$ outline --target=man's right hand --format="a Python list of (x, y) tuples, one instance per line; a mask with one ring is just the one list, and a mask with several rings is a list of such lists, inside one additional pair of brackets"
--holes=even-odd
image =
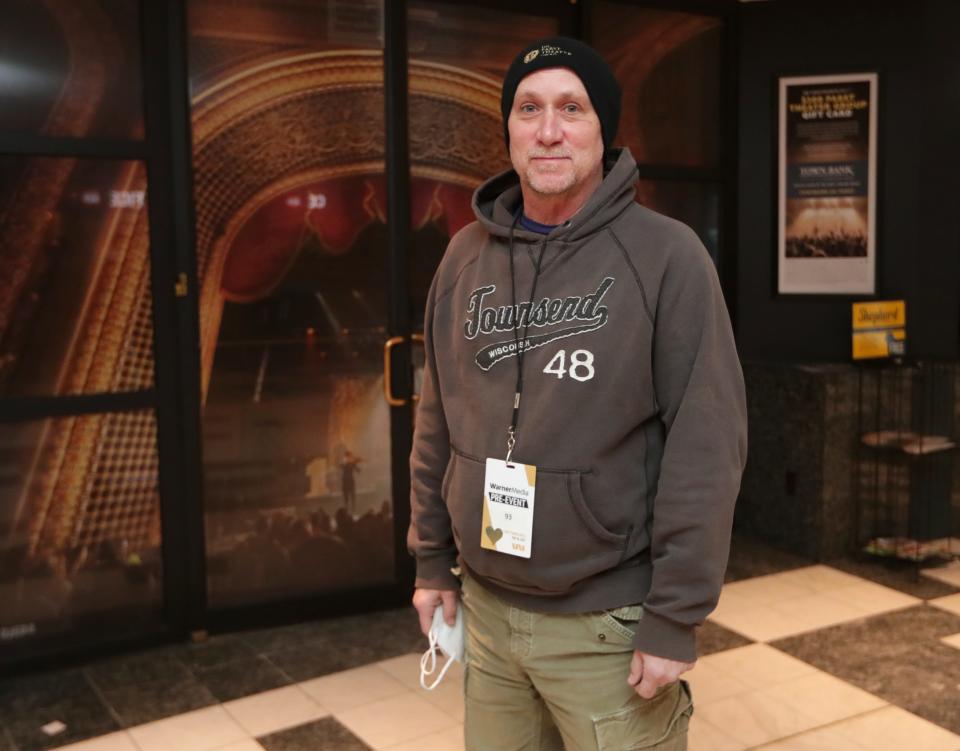
[(428, 635), (433, 622), (434, 612), (438, 606), (442, 606), (445, 622), (450, 626), (455, 625), (457, 607), (459, 598), (458, 592), (453, 590), (443, 590), (416, 588), (412, 599), (413, 605), (418, 612), (421, 629), (424, 635)]

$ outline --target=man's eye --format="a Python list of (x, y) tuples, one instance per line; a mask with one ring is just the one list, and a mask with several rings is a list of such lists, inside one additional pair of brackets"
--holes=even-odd
[(530, 113), (534, 112), (536, 108), (533, 104), (527, 103), (520, 106), (520, 111), (524, 113)]
[(572, 114), (580, 111), (580, 107), (575, 104), (569, 104), (565, 106), (565, 111)]

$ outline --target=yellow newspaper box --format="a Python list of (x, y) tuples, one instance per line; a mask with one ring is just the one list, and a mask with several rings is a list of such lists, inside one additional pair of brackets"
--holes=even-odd
[(854, 360), (904, 356), (906, 336), (905, 330), (906, 318), (904, 300), (892, 301), (853, 303), (853, 321), (852, 348)]

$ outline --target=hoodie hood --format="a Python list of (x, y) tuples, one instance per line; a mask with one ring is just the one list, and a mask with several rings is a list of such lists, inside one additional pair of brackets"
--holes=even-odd
[[(600, 185), (587, 202), (574, 216), (554, 229), (548, 237), (552, 240), (571, 242), (579, 240), (606, 226), (635, 201), (636, 163), (627, 147), (608, 149), (604, 159), (604, 177)], [(521, 185), (517, 173), (512, 168), (479, 185), (472, 198), (472, 205), (476, 218), (491, 235), (509, 238), (517, 211), (522, 203)], [(513, 235), (518, 239), (540, 240), (542, 236), (516, 227)]]

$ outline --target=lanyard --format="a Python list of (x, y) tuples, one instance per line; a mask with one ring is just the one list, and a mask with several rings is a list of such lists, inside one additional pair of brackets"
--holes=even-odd
[(523, 335), (523, 348), (521, 348), (518, 331), (519, 327), (519, 311), (516, 298), (516, 285), (514, 259), (514, 231), (522, 213), (522, 209), (516, 215), (510, 229), (509, 244), (509, 253), (512, 301), (515, 319), (514, 324), (514, 334), (517, 362), (517, 380), (511, 422), (508, 432), (506, 463), (510, 463), (512, 452), (516, 442), (516, 433), (518, 422), (521, 396), (523, 388), (523, 369), (524, 353), (527, 346), (530, 323), (533, 316), (534, 303), (541, 266), (546, 246), (546, 238), (543, 239), (536, 265), (529, 300), (529, 307)]

